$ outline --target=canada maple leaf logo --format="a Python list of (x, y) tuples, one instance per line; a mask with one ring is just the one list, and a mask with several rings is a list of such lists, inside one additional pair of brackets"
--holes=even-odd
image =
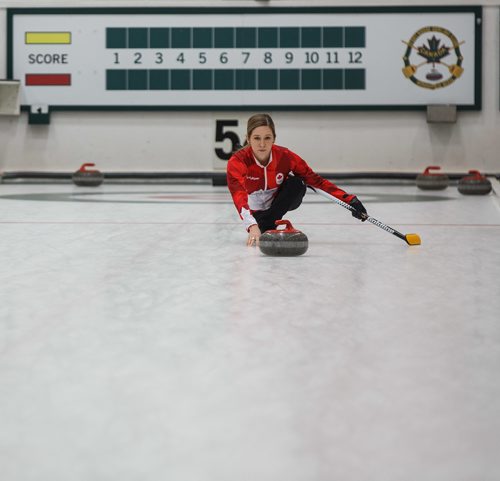
[(450, 47), (440, 46), (441, 41), (435, 35), (427, 40), (428, 45), (423, 45), (417, 49), (419, 55), (426, 59), (428, 63), (438, 63), (444, 58), (450, 54)]

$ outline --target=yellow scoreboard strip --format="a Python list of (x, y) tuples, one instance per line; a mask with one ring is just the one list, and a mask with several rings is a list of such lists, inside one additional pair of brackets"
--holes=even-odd
[(71, 32), (25, 32), (25, 44), (71, 44)]

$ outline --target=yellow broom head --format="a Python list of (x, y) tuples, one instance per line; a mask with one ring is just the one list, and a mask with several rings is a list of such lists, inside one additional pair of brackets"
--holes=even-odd
[(405, 77), (408, 78), (412, 77), (416, 72), (416, 67), (412, 65), (408, 65), (403, 68), (402, 71)]
[(406, 234), (405, 237), (406, 240), (409, 245), (419, 245), (421, 244), (421, 240), (418, 234)]

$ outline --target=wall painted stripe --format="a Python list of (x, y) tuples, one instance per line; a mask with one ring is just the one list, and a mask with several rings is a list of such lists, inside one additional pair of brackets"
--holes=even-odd
[(25, 32), (25, 44), (71, 44), (71, 32)]

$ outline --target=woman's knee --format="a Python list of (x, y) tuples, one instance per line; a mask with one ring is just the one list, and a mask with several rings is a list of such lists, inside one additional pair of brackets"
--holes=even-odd
[(306, 190), (306, 186), (304, 182), (301, 177), (295, 176), (289, 176), (285, 182), (286, 184), (287, 190), (293, 191), (294, 192), (298, 195), (302, 194), (302, 196), (305, 194)]
[(288, 210), (294, 210), (298, 208), (301, 204), (306, 191), (306, 185), (300, 177), (294, 176), (290, 176), (287, 180), (288, 184), (287, 187), (288, 195), (291, 201)]

